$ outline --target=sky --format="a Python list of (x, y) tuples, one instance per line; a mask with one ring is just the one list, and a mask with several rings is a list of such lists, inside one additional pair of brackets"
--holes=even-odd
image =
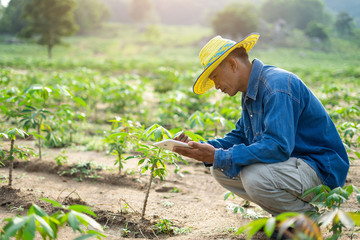
[(1, 0), (2, 5), (7, 6), (9, 1), (11, 0)]

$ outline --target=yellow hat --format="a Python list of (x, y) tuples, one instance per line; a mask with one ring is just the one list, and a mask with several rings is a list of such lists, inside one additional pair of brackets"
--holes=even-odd
[(257, 33), (251, 33), (239, 42), (237, 43), (231, 40), (222, 38), (221, 36), (217, 36), (211, 39), (201, 50), (199, 56), (201, 64), (204, 70), (199, 76), (196, 81), (193, 87), (193, 92), (197, 94), (203, 94), (214, 86), (214, 82), (208, 78), (209, 76), (218, 65), (227, 57), (230, 52), (236, 48), (244, 47), (248, 53), (254, 45), (255, 45), (260, 35)]

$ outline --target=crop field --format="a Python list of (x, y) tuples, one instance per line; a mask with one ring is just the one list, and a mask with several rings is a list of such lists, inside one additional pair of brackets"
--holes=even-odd
[[(49, 60), (45, 48), (35, 44), (13, 41), (6, 36), (0, 38), (0, 169), (0, 231), (6, 218), (26, 214), (32, 203), (36, 204), (49, 214), (56, 212), (48, 199), (58, 202), (63, 206), (80, 205), (89, 206), (98, 217), (93, 217), (101, 226), (108, 239), (246, 239), (246, 234), (234, 235), (238, 228), (261, 216), (270, 217), (261, 208), (238, 197), (223, 198), (229, 194), (211, 176), (209, 170), (200, 163), (151, 146), (153, 142), (172, 137), (180, 131), (185, 131), (195, 140), (211, 139), (222, 136), (233, 128), (241, 113), (241, 94), (231, 98), (213, 89), (200, 97), (192, 92), (193, 83), (202, 70), (198, 58), (199, 50), (212, 34), (211, 29), (198, 27), (168, 26), (158, 26), (149, 32), (130, 25), (108, 24), (106, 28), (90, 36), (76, 36), (65, 39), (66, 45), (54, 48), (53, 59)], [(260, 39), (256, 46), (250, 53), (250, 59), (257, 58), (266, 64), (278, 66), (295, 73), (304, 81), (321, 101), (332, 118), (347, 149), (352, 163), (346, 185), (357, 185), (360, 180), (360, 59), (359, 48), (337, 39), (332, 40), (330, 50), (275, 48)], [(73, 239), (81, 235), (68, 226), (60, 230), (58, 239)], [(345, 211), (359, 211), (359, 204), (353, 196), (341, 206)], [(341, 239), (360, 239), (359, 228), (345, 229)], [(322, 227), (323, 236), (331, 236), (331, 231)], [(12, 148), (16, 149), (12, 160), (7, 156)], [(10, 180), (9, 169), (12, 165), (13, 169)], [(11, 181), (12, 188), (7, 187)]]

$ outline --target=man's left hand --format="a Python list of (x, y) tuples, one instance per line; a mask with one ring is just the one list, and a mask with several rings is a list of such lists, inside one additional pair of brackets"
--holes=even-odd
[(187, 144), (193, 148), (189, 148), (176, 146), (173, 149), (174, 152), (178, 153), (187, 157), (192, 158), (196, 160), (208, 163), (213, 163), (214, 161), (215, 148), (211, 145), (206, 143), (200, 143), (192, 141), (191, 141)]

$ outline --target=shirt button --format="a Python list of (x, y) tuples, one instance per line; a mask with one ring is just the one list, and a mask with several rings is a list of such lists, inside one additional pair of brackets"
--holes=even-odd
[(250, 117), (252, 118), (253, 116), (251, 113)]

